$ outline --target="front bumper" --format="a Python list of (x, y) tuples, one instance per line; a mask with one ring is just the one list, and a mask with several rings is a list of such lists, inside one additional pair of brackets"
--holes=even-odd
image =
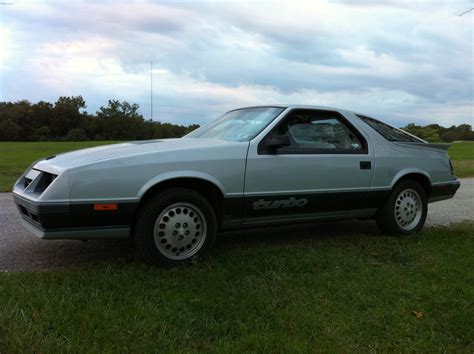
[(69, 229), (47, 230), (43, 229), (37, 225), (22, 217), (21, 224), (25, 229), (40, 239), (64, 239), (79, 240), (108, 239), (127, 239), (130, 234), (130, 227), (113, 227), (95, 228)]
[(13, 198), (22, 218), (21, 223), (23, 227), (32, 233), (37, 237), (43, 239), (77, 239), (81, 240), (96, 239), (121, 239), (129, 237), (132, 222), (137, 204), (135, 203), (125, 202), (119, 203), (117, 210), (95, 210), (93, 202), (83, 202), (75, 204), (65, 203), (49, 203), (33, 201), (14, 193)]
[(452, 198), (460, 187), (460, 180), (456, 180), (448, 183), (443, 183), (432, 185), (430, 195), (428, 201), (430, 203), (448, 199)]

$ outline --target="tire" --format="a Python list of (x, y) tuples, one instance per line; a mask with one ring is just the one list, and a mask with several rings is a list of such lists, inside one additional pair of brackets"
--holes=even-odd
[(383, 233), (401, 235), (409, 234), (420, 231), (423, 227), (427, 216), (427, 196), (423, 187), (416, 181), (407, 179), (396, 184), (384, 205), (379, 211), (376, 217), (376, 221), (378, 226)]
[(171, 267), (190, 262), (192, 258), (200, 256), (208, 252), (214, 244), (217, 230), (217, 222), (215, 213), (213, 208), (206, 198), (194, 190), (179, 188), (172, 188), (159, 193), (149, 200), (139, 209), (133, 233), (135, 245), (139, 258), (150, 264), (166, 267)]

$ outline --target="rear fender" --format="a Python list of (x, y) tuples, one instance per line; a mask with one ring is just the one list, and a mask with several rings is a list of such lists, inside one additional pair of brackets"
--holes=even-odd
[(423, 170), (416, 168), (408, 168), (400, 171), (395, 175), (391, 182), (390, 186), (391, 190), (395, 185), (400, 180), (404, 177), (410, 174), (418, 174), (422, 175), (427, 178), (431, 186), (431, 179), (427, 172)]

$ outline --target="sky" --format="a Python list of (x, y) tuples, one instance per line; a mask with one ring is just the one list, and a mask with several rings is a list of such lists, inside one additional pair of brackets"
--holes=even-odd
[[(150, 101), (153, 96), (153, 120), (182, 124), (206, 123), (228, 110), (245, 106), (275, 104), (311, 104), (343, 108), (363, 113), (399, 126), (412, 122), (419, 124), (437, 123), (446, 126), (465, 123), (473, 125), (474, 63), (474, 11), (458, 16), (474, 6), (474, 0), (442, 1), (257, 1), (251, 2), (229, 1), (38, 1), (0, 0), (11, 5), (0, 5), (0, 101), (56, 101), (59, 96), (82, 95), (87, 103), (87, 112), (94, 113), (111, 98), (140, 104), (140, 111), (146, 119), (151, 117)], [(153, 95), (149, 86), (153, 75)]]

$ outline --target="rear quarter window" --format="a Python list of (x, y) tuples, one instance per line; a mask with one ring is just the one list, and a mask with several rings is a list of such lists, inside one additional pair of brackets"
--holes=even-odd
[(361, 115), (357, 115), (358, 117), (381, 135), (386, 139), (390, 141), (424, 143), (423, 140), (409, 134), (400, 129), (391, 126), (376, 119)]

